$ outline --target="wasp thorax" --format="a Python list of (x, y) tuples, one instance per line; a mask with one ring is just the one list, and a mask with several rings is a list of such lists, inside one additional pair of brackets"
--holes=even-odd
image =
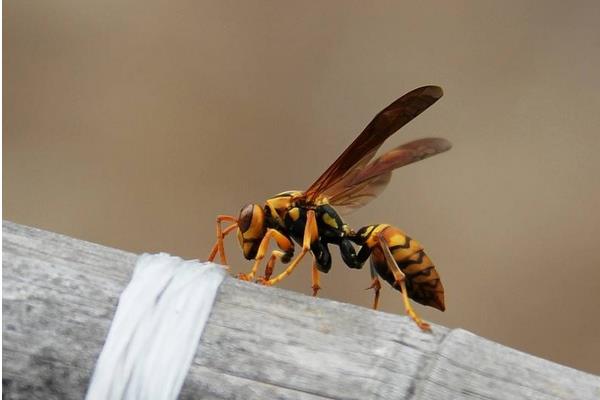
[(237, 237), (246, 259), (252, 259), (256, 256), (260, 243), (266, 232), (265, 215), (263, 208), (255, 204), (249, 204), (241, 209), (238, 221), (238, 228)]

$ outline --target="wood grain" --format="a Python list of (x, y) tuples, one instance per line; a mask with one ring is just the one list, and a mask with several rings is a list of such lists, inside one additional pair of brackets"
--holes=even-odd
[[(451, 330), (434, 324), (432, 333), (422, 333), (405, 317), (381, 312), (227, 278), (222, 285), (181, 395), (183, 399), (485, 399), (600, 399), (600, 378), (499, 345), (460, 329)], [(119, 295), (127, 284), (136, 259), (134, 254), (5, 221), (3, 227), (3, 392), (5, 399), (83, 399), (96, 360), (108, 331)]]

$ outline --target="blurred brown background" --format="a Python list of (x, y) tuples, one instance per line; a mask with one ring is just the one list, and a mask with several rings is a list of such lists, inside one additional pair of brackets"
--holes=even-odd
[[(580, 369), (600, 374), (600, 211), (600, 135), (600, 3), (551, 1), (505, 2), (305, 2), (301, 4), (259, 1), (245, 2), (4, 1), (4, 218), (135, 252), (166, 251), (190, 258), (205, 258), (213, 242), (215, 214), (236, 214), (245, 203), (262, 202), (270, 195), (288, 189), (304, 189), (340, 154), (376, 113), (400, 95), (425, 83), (444, 86), (445, 97), (390, 140), (388, 147), (423, 136), (444, 136), (455, 146), (450, 152), (398, 171), (382, 197), (346, 219), (354, 227), (380, 222), (393, 223), (424, 244), (443, 278), (448, 310), (444, 313), (417, 307), (426, 319), (453, 327), (462, 327), (502, 343)], [(369, 306), (369, 270), (348, 270), (334, 248), (334, 269), (323, 277), (323, 297)], [(309, 262), (281, 286), (309, 294)], [(387, 287), (382, 298), (384, 311), (403, 313), (400, 297)], [(227, 244), (235, 272), (248, 270), (232, 237)]]

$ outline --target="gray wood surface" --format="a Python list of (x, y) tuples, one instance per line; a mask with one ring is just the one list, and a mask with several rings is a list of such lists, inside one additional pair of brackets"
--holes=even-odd
[[(434, 324), (432, 334), (420, 332), (406, 317), (373, 311), (365, 308), (307, 296), (275, 288), (268, 288), (227, 278), (222, 285), (181, 395), (185, 399), (544, 399), (600, 399), (600, 378), (508, 348), (459, 329), (451, 330)], [(9, 222), (3, 222), (3, 394), (5, 399), (82, 399), (108, 331), (119, 295), (127, 284), (137, 255)]]

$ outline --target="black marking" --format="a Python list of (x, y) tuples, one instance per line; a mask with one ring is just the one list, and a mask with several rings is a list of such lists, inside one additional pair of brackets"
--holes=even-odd
[(419, 254), (419, 256), (417, 260), (413, 260), (409, 259), (403, 260), (402, 263), (406, 267), (410, 265), (416, 264), (420, 264), (422, 263), (425, 256), (425, 252), (422, 250), (421, 250), (414, 254)]
[(410, 244), (412, 240), (409, 236), (404, 235), (405, 239), (406, 237), (406, 242), (403, 244), (395, 245), (391, 247), (389, 247), (392, 252), (396, 249), (405, 249), (410, 248)]

